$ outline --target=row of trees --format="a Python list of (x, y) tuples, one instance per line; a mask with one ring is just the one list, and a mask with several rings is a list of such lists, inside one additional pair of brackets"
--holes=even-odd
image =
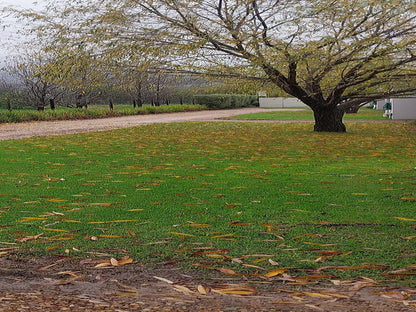
[(58, 2), (51, 0), (43, 12), (18, 12), (21, 17), (29, 19), (34, 48), (49, 56), (48, 79), (76, 88), (80, 80), (93, 81), (105, 81), (110, 77), (118, 79), (123, 83), (134, 77), (136, 86), (140, 86), (141, 73), (157, 72), (172, 73), (183, 73), (208, 77), (219, 77), (254, 83), (270, 84), (305, 103), (315, 112), (315, 131), (331, 131), (342, 132), (346, 130), (342, 120), (345, 111), (356, 109), (367, 102), (385, 97), (414, 94), (416, 90), (416, 3), (406, 0), (318, 0), (314, 1), (292, 0), (93, 0), (78, 1), (66, 0)]
[(185, 79), (178, 83), (178, 79), (172, 75), (159, 73), (147, 73), (145, 78), (143, 73), (140, 73), (140, 81), (134, 81), (130, 84), (121, 81), (116, 77), (107, 78), (106, 80), (95, 81), (81, 77), (79, 82), (76, 87), (51, 79), (47, 68), (49, 64), (38, 60), (39, 63), (27, 62), (20, 62), (16, 65), (8, 66), (0, 80), (0, 93), (2, 94), (3, 102), (9, 102), (11, 107), (18, 108), (23, 106), (32, 107), (41, 110), (50, 105), (53, 109), (55, 106), (78, 107), (85, 107), (91, 104), (98, 104), (107, 103), (113, 99), (123, 103), (130, 103), (135, 106), (141, 106), (146, 103), (158, 105), (172, 101), (178, 102), (185, 101), (190, 101), (189, 96), (184, 91), (177, 88), (177, 84), (185, 84)]
[(96, 104), (129, 103), (134, 107), (140, 107), (145, 104), (157, 106), (168, 104), (188, 104), (193, 102), (194, 95), (212, 93), (252, 93), (259, 89), (263, 90), (269, 87), (258, 83), (249, 85), (240, 81), (227, 79), (207, 79), (198, 75), (178, 74), (154, 70), (150, 71), (124, 72), (119, 75), (113, 73), (104, 78), (94, 80), (90, 79), (98, 74), (92, 63), (86, 74), (80, 76), (78, 81), (72, 76), (73, 83), (68, 84), (67, 80), (58, 81), (50, 77), (50, 64), (38, 58), (35, 64), (33, 55), (29, 55), (30, 61), (19, 58), (14, 65), (7, 65), (0, 76), (0, 107), (11, 109), (16, 108), (32, 107), (38, 110), (43, 110), (49, 106), (53, 109), (58, 106), (82, 108), (86, 108), (91, 104)]

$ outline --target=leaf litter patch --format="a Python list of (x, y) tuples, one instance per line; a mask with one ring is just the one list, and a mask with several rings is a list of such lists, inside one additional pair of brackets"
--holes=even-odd
[(70, 306), (78, 311), (86, 311), (91, 308), (100, 311), (114, 311), (118, 309), (125, 311), (221, 311), (232, 308), (236, 311), (352, 311), (372, 311), (371, 307), (377, 307), (377, 311), (412, 311), (416, 305), (416, 290), (409, 288), (387, 287), (369, 278), (364, 277), (354, 281), (331, 280), (330, 284), (322, 286), (314, 285), (290, 285), (291, 277), (286, 273), (290, 270), (277, 269), (264, 273), (265, 280), (249, 280), (236, 276), (223, 277), (221, 271), (203, 276), (194, 271), (183, 271), (171, 265), (145, 266), (126, 256), (119, 259), (113, 258), (108, 254), (103, 254), (98, 258), (81, 260), (73, 257), (29, 257), (25, 259), (12, 253), (7, 256), (0, 258), (2, 278), (0, 282), (0, 309), (27, 306), (30, 311), (56, 311), (57, 307)]

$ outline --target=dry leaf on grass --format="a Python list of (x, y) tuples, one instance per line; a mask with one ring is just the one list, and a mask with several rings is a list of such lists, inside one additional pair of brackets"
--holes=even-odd
[(229, 275), (237, 275), (237, 274), (234, 270), (226, 268), (221, 268), (217, 270), (220, 271), (222, 273)]
[(224, 295), (243, 295), (247, 296), (248, 295), (252, 295), (256, 293), (256, 289), (250, 286), (244, 285), (232, 285), (234, 286), (229, 286), (224, 288), (220, 288), (212, 289), (212, 292)]
[(43, 236), (43, 233), (39, 233), (41, 234), (31, 236), (27, 236), (22, 238), (17, 239), (17, 241), (21, 243), (24, 242), (35, 240), (36, 240), (42, 236)]
[(269, 272), (264, 275), (266, 278), (270, 278), (284, 273), (287, 270), (283, 269), (275, 269), (277, 270), (273, 270)]

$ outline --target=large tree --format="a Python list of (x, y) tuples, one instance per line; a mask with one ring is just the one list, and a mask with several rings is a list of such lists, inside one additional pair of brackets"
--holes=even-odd
[(91, 0), (81, 1), (69, 1), (67, 5), (60, 8), (60, 26), (55, 28), (55, 37), (63, 39), (60, 43), (73, 44), (79, 42), (100, 53), (123, 61), (136, 54), (147, 53), (154, 56), (162, 54), (170, 67), (183, 71), (269, 81), (288, 94), (301, 100), (313, 110), (315, 118), (315, 131), (345, 132), (345, 126), (342, 121), (344, 112), (372, 100), (386, 97), (413, 94), (416, 90), (415, 76), (416, 44), (416, 5), (410, 0), (324, 0), (307, 1), (297, 0)]
[(314, 111), (316, 131), (346, 131), (341, 119), (346, 110), (376, 98), (413, 93), (415, 89), (414, 77), (416, 13), (415, 6), (412, 1), (330, 0), (307, 1), (291, 0), (218, 0), (195, 1), (179, 0), (175, 1), (149, 0), (145, 1), (130, 1), (131, 5), (138, 6), (148, 13), (141, 17), (143, 23), (170, 36), (172, 43), (194, 44), (199, 43), (197, 52), (203, 50), (206, 62), (217, 64), (236, 74), (247, 74), (243, 66), (255, 71), (255, 76), (269, 80), (289, 94), (299, 99)]

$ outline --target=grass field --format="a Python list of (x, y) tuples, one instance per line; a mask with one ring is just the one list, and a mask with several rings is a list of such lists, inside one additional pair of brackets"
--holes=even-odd
[(350, 123), (345, 134), (312, 133), (309, 124), (196, 123), (175, 123), (166, 125), (153, 125), (106, 132), (0, 142), (0, 254), (14, 252), (33, 255), (68, 255), (82, 259), (95, 256), (120, 258), (126, 256), (144, 263), (179, 263), (183, 266), (233, 275), (244, 274), (249, 277), (275, 278), (284, 273), (296, 282), (317, 280), (358, 278), (364, 276), (380, 281), (393, 280), (408, 284), (415, 283), (416, 237), (416, 128), (414, 124), (390, 124)]
[[(229, 119), (236, 119), (259, 120), (314, 120), (313, 112), (308, 108), (301, 108), (302, 110), (298, 111), (294, 111), (289, 109), (280, 111), (272, 111), (259, 113), (238, 115), (232, 117)], [(366, 108), (361, 108), (358, 113), (352, 114), (344, 114), (344, 120), (380, 120), (387, 119), (381, 115), (383, 115), (383, 111)]]

